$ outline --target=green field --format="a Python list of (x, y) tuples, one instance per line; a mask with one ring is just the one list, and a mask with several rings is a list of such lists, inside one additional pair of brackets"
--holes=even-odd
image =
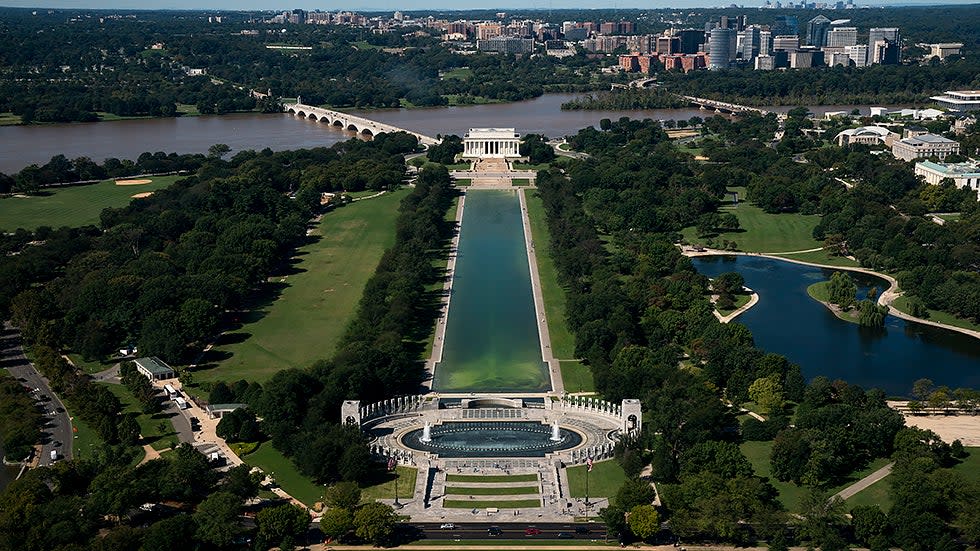
[(72, 364), (77, 368), (88, 374), (94, 374), (110, 368), (121, 360), (114, 359), (98, 360), (88, 361), (84, 360), (80, 354), (68, 354)]
[(203, 357), (202, 369), (194, 373), (195, 381), (236, 380), (266, 381), (281, 369), (306, 368), (318, 359), (330, 357), (354, 313), (366, 282), (374, 272), (383, 252), (394, 243), (394, 227), (398, 206), (409, 190), (401, 190), (371, 199), (360, 201), (326, 214), (316, 229), (317, 240), (300, 248), (292, 275), (274, 278), (269, 284), (280, 294), (274, 299), (267, 293), (244, 318), (242, 327), (221, 337), (217, 345)]
[(298, 471), (293, 463), (272, 446), (271, 442), (266, 442), (261, 444), (257, 450), (243, 458), (246, 463), (252, 466), (258, 467), (273, 478), (278, 485), (286, 492), (306, 505), (311, 506), (316, 502), (322, 500), (324, 488)]
[(453, 181), (455, 185), (461, 187), (470, 186), (472, 182), (472, 179), (464, 178), (454, 178)]
[(734, 295), (733, 306), (731, 309), (725, 309), (715, 308), (720, 314), (725, 315), (729, 314), (740, 308), (748, 303), (751, 298), (751, 295), (742, 293)]
[(399, 499), (409, 499), (413, 497), (418, 473), (417, 468), (398, 465), (395, 472), (385, 472), (382, 477), (371, 484), (362, 488), (362, 504), (382, 499), (393, 499), (395, 495), (395, 479), (399, 480), (397, 491)]
[(833, 255), (824, 250), (793, 254), (775, 255), (776, 256), (790, 260), (820, 264), (832, 266), (849, 267), (857, 267), (861, 266), (858, 262), (846, 257)]
[[(587, 497), (609, 497), (610, 504), (614, 504), (616, 494), (627, 478), (621, 466), (614, 459), (594, 463), (592, 472), (588, 474), (589, 491)], [(571, 497), (586, 497), (585, 487), (587, 466), (583, 465), (566, 468), (569, 490)]]
[(21, 116), (13, 114), (12, 112), (2, 112), (0, 115), (0, 126), (4, 126), (19, 125), (22, 121)]
[(980, 447), (966, 447), (965, 449), (969, 455), (958, 464), (953, 467), (953, 470), (957, 472), (969, 481), (976, 482), (980, 482)]
[(49, 226), (55, 228), (66, 226), (75, 227), (99, 223), (99, 216), (103, 209), (110, 207), (121, 207), (127, 205), (132, 199), (132, 195), (157, 190), (167, 187), (182, 176), (147, 177), (153, 182), (148, 185), (117, 186), (112, 179), (94, 184), (42, 189), (41, 194), (32, 196), (13, 196), (0, 199), (0, 230), (11, 231), (18, 228), (33, 229), (42, 226)]
[(462, 80), (467, 78), (473, 75), (473, 70), (465, 66), (460, 68), (456, 68), (446, 71), (442, 73), (442, 80), (446, 80), (455, 79)]
[(513, 186), (528, 186), (531, 184), (530, 179), (526, 178), (515, 178), (511, 180)]
[(449, 495), (524, 495), (528, 494), (533, 495), (539, 494), (539, 490), (537, 486), (527, 486), (513, 487), (499, 486), (477, 487), (459, 487), (449, 486), (445, 488), (445, 493)]
[[(786, 214), (769, 214), (753, 204), (744, 200), (747, 195), (744, 188), (729, 188), (730, 192), (737, 191), (741, 202), (737, 205), (728, 204), (719, 209), (720, 213), (731, 212), (736, 214), (742, 230), (731, 232), (724, 232), (712, 237), (716, 243), (723, 240), (736, 241), (739, 250), (749, 252), (782, 253), (820, 247), (824, 245), (812, 237), (812, 230), (820, 221), (819, 215)], [(694, 226), (684, 229), (681, 233), (688, 242), (704, 244), (707, 239), (697, 237)]]
[(890, 485), (888, 481), (888, 477), (883, 478), (862, 491), (852, 496), (845, 501), (846, 507), (849, 510), (859, 506), (867, 506), (876, 505), (880, 507), (883, 511), (888, 512), (893, 504), (890, 492)]
[(104, 443), (96, 432), (77, 416), (72, 416), (71, 421), (73, 428), (73, 446), (72, 450), (74, 458), (79, 459), (83, 459), (92, 457), (93, 453), (100, 448)]
[(157, 451), (173, 447), (180, 442), (167, 413), (159, 412), (155, 414), (146, 414), (142, 413), (140, 406), (133, 394), (122, 384), (96, 383), (102, 384), (118, 398), (122, 405), (122, 414), (135, 414), (143, 439), (141, 444), (148, 444)]
[[(555, 357), (559, 359), (574, 359), (574, 337), (568, 327), (566, 320), (566, 304), (565, 293), (558, 281), (558, 275), (550, 249), (550, 234), (542, 201), (537, 191), (530, 191), (525, 193), (528, 218), (535, 250), (542, 295), (544, 301), (552, 350)], [(592, 387), (590, 375), (588, 387)], [(569, 384), (566, 380), (566, 391)]]
[[(976, 331), (980, 331), (980, 325), (965, 319), (957, 317), (949, 313), (937, 310), (927, 309), (929, 315), (928, 320), (935, 322)], [(908, 305), (908, 300), (904, 295), (898, 297), (893, 301), (892, 306), (896, 309), (902, 312), (911, 314)]]
[(590, 368), (579, 360), (561, 360), (559, 363), (565, 391), (570, 393), (583, 392), (594, 392), (595, 388), (593, 375)]
[(505, 483), (528, 482), (536, 482), (539, 477), (535, 474), (507, 475), (475, 475), (447, 474), (447, 482), (474, 483)]
[(531, 499), (509, 500), (498, 501), (486, 500), (457, 500), (445, 499), (443, 502), (443, 507), (448, 508), (477, 509), (495, 508), (502, 509), (523, 509), (540, 507), (541, 504), (540, 499)]
[(536, 164), (520, 162), (513, 162), (513, 170), (519, 170), (536, 171), (546, 170), (552, 166), (548, 163), (538, 163)]

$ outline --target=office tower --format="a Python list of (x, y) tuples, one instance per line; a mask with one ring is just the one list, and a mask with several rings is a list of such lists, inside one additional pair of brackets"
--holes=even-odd
[(773, 36), (799, 35), (799, 28), (797, 16), (780, 15), (775, 17), (775, 22), (772, 27), (772, 32)]
[(848, 46), (844, 48), (845, 53), (847, 54), (851, 62), (853, 62), (856, 67), (865, 67), (868, 63), (868, 55), (869, 49), (867, 45), (862, 44), (858, 45)]
[(822, 15), (818, 15), (807, 22), (807, 33), (806, 40), (808, 45), (819, 47), (827, 46), (828, 36), (831, 20)]
[(772, 34), (770, 30), (764, 29), (760, 31), (760, 42), (759, 55), (769, 55), (772, 51)]
[(761, 29), (757, 26), (753, 25), (743, 30), (738, 32), (738, 54), (744, 60), (750, 60), (760, 54), (761, 38)]
[[(871, 28), (869, 31), (869, 38), (868, 45), (871, 56), (872, 63), (898, 64), (901, 60), (900, 51), (900, 32), (898, 28), (893, 27), (891, 28)], [(876, 44), (884, 40), (888, 44), (877, 46)]]
[(734, 34), (733, 30), (726, 28), (716, 28), (711, 30), (708, 44), (709, 46), (709, 70), (718, 70), (727, 68), (733, 55), (731, 44)]
[(675, 35), (680, 39), (680, 53), (687, 54), (697, 53), (700, 49), (700, 45), (704, 43), (704, 32), (697, 29), (683, 29), (679, 31), (676, 31)]
[(794, 35), (781, 35), (773, 37), (773, 51), (782, 51), (791, 52), (799, 50), (799, 37)]
[(833, 27), (828, 33), (826, 46), (832, 48), (841, 48), (856, 45), (857, 43), (857, 27)]

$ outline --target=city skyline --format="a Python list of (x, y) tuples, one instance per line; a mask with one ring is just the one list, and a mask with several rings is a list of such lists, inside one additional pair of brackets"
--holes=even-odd
[[(202, 2), (191, 0), (155, 0), (148, 2), (140, 0), (114, 0), (94, 2), (90, 0), (45, 1), (41, 0), (7, 0), (0, 7), (50, 9), (194, 10), (259, 11), (272, 11), (294, 9), (329, 11), (388, 11), (439, 10), (456, 11), (498, 9), (542, 10), (583, 9), (612, 9), (731, 8), (733, 4), (721, 4), (715, 0), (674, 0), (667, 2), (650, 4), (644, 0), (613, 0), (601, 8), (585, 0), (500, 0), (491, 6), (475, 0), (465, 0), (461, 2), (449, 2), (445, 0), (418, 0), (406, 3), (389, 0), (362, 0), (355, 4), (338, 4), (291, 0), (206, 0)], [(894, 0), (886, 2), (857, 2), (858, 5), (882, 7), (895, 6), (963, 5), (972, 4), (972, 0), (927, 1), (918, 0)], [(746, 3), (738, 4), (738, 9), (751, 9), (763, 7), (764, 1), (756, 5)]]

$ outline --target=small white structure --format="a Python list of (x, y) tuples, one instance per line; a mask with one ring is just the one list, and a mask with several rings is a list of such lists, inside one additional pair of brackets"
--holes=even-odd
[(465, 158), (516, 158), (521, 156), (519, 151), (520, 139), (514, 128), (472, 128), (464, 135), (464, 151), (462, 155)]
[(977, 194), (978, 200), (980, 200), (980, 163), (974, 162), (952, 163), (936, 163), (929, 161), (922, 161), (915, 164), (914, 174), (923, 178), (925, 182), (934, 185), (940, 185), (944, 179), (950, 179), (957, 188), (966, 188), (974, 190)]
[(149, 357), (139, 358), (134, 360), (137, 370), (151, 381), (158, 380), (163, 380), (175, 378), (176, 374), (174, 370), (160, 359), (155, 357)]

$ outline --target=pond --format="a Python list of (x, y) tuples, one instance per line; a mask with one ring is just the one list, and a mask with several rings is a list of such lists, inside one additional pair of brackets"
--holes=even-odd
[[(693, 264), (701, 273), (710, 277), (733, 271), (742, 273), (748, 287), (759, 293), (759, 303), (734, 320), (747, 326), (753, 333), (756, 345), (764, 350), (781, 354), (800, 366), (806, 379), (822, 375), (832, 379), (840, 379), (869, 388), (880, 388), (890, 395), (907, 397), (915, 380), (928, 377), (937, 385), (945, 385), (953, 389), (960, 387), (980, 388), (980, 340), (960, 333), (904, 320), (891, 315), (886, 317), (884, 329), (869, 329), (839, 319), (823, 305), (807, 295), (806, 288), (813, 283), (829, 279), (833, 270), (753, 256), (692, 257)], [(862, 299), (873, 285), (883, 292), (888, 283), (876, 277), (851, 272), (859, 287), (858, 297)]]
[(553, 439), (553, 427), (537, 422), (451, 422), (431, 427), (430, 441), (426, 442), (423, 437), (425, 428), (414, 430), (402, 437), (402, 443), (413, 449), (433, 453), (445, 458), (470, 457), (542, 457), (551, 452), (573, 448), (582, 442), (582, 436), (577, 432), (559, 427), (559, 439)]

